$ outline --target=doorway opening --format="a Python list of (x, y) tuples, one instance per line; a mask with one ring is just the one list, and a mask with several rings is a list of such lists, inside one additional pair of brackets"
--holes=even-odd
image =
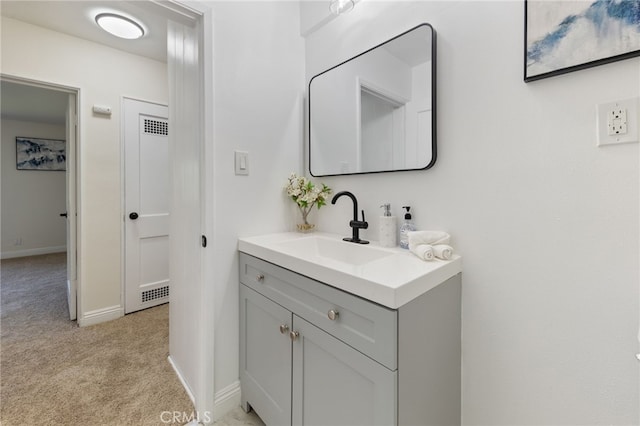
[[(212, 80), (213, 70), (212, 54), (213, 50), (213, 13), (211, 6), (197, 2), (127, 2), (121, 4), (134, 4), (152, 14), (158, 14), (168, 20), (167, 34), (172, 50), (169, 80), (170, 88), (169, 104), (174, 109), (170, 114), (173, 128), (182, 130), (177, 144), (181, 147), (172, 156), (172, 174), (191, 179), (197, 184), (182, 181), (173, 185), (172, 192), (182, 197), (173, 200), (181, 210), (173, 209), (172, 238), (182, 235), (176, 249), (177, 255), (171, 256), (172, 262), (178, 266), (169, 269), (180, 274), (179, 280), (172, 278), (172, 282), (181, 282), (180, 292), (171, 290), (170, 334), (171, 338), (171, 361), (200, 412), (213, 411), (214, 397), (213, 363), (214, 353), (213, 327), (215, 318), (212, 303), (215, 287), (200, 285), (212, 276), (213, 262), (201, 262), (203, 257), (212, 258), (212, 250), (204, 251), (200, 245), (201, 237), (213, 229), (213, 214), (204, 214), (212, 211), (213, 201), (213, 128), (209, 123), (205, 126), (204, 117), (211, 117), (213, 110)], [(86, 304), (79, 296), (78, 319), (81, 325), (90, 325), (122, 316), (123, 303), (115, 302), (113, 289), (109, 288), (110, 306), (97, 306), (93, 297), (94, 293), (85, 288)], [(86, 245), (80, 247), (79, 254), (82, 258), (82, 250), (95, 247), (95, 239), (86, 234), (98, 221), (82, 223)], [(89, 264), (81, 263), (79, 267), (80, 278), (88, 288), (85, 276), (94, 265), (102, 266), (99, 261)], [(85, 219), (95, 219), (91, 215), (98, 209), (86, 208)], [(90, 252), (85, 250), (84, 262), (88, 262), (88, 255), (97, 253), (99, 248)], [(88, 176), (93, 172), (83, 168), (83, 175)], [(95, 2), (69, 2), (78, 5)], [(95, 308), (88, 313), (82, 308)], [(82, 292), (82, 286), (78, 287), (78, 297)], [(81, 83), (84, 90), (92, 90)], [(188, 141), (188, 149), (181, 144)], [(175, 163), (179, 154), (180, 164)], [(66, 82), (66, 77), (58, 78)]]
[(361, 80), (360, 91), (360, 148), (359, 157), (361, 161), (359, 170), (365, 171), (376, 170), (391, 170), (404, 167), (404, 153), (405, 101), (386, 95), (364, 85)]
[(67, 301), (70, 321), (77, 319), (77, 188), (76, 167), (78, 134), (77, 119), (79, 89), (0, 74), (2, 125), (2, 259), (65, 252), (66, 256)]

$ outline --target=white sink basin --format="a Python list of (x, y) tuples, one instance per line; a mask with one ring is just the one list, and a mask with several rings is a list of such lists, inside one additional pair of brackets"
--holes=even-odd
[(380, 304), (395, 309), (442, 283), (461, 271), (461, 258), (456, 255), (449, 261), (436, 260), (432, 261), (423, 261), (407, 250), (381, 247), (374, 241), (367, 245), (356, 244), (342, 240), (343, 236), (324, 233), (305, 234), (295, 233), (279, 233), (252, 237), (239, 238), (238, 250), (245, 253)]
[(284, 250), (296, 253), (303, 253), (311, 258), (322, 258), (350, 265), (357, 266), (361, 265), (394, 255), (393, 251), (387, 251), (377, 247), (347, 242), (340, 239), (324, 237), (324, 236), (313, 235), (297, 239), (286, 241), (276, 244)]

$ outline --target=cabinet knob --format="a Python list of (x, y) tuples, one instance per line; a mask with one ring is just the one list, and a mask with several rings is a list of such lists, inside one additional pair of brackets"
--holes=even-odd
[(339, 311), (331, 309), (332, 310), (329, 310), (327, 315), (330, 320), (334, 321), (338, 318), (339, 314)]
[(289, 329), (289, 326), (286, 324), (281, 324), (279, 327), (280, 333), (282, 334), (286, 334)]
[(299, 336), (299, 332), (295, 331), (291, 331), (289, 332), (289, 336), (291, 340), (292, 341), (293, 341), (297, 340)]
[(265, 278), (263, 274), (259, 274), (256, 276), (256, 280), (259, 282), (262, 282), (264, 279)]

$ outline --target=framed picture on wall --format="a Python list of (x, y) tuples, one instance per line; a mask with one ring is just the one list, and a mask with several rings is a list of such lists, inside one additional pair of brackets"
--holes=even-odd
[(640, 55), (640, 0), (584, 0), (576, 1), (554, 0), (525, 0), (525, 30), (524, 81), (528, 82), (633, 57)]
[(18, 170), (66, 171), (66, 141), (64, 140), (33, 138), (29, 137), (16, 137), (16, 165)]

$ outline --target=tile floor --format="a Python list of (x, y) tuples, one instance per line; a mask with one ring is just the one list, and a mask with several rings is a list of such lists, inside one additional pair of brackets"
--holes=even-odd
[(214, 426), (265, 426), (265, 425), (253, 410), (246, 414), (241, 407), (237, 407), (225, 415), (225, 416), (214, 423)]

